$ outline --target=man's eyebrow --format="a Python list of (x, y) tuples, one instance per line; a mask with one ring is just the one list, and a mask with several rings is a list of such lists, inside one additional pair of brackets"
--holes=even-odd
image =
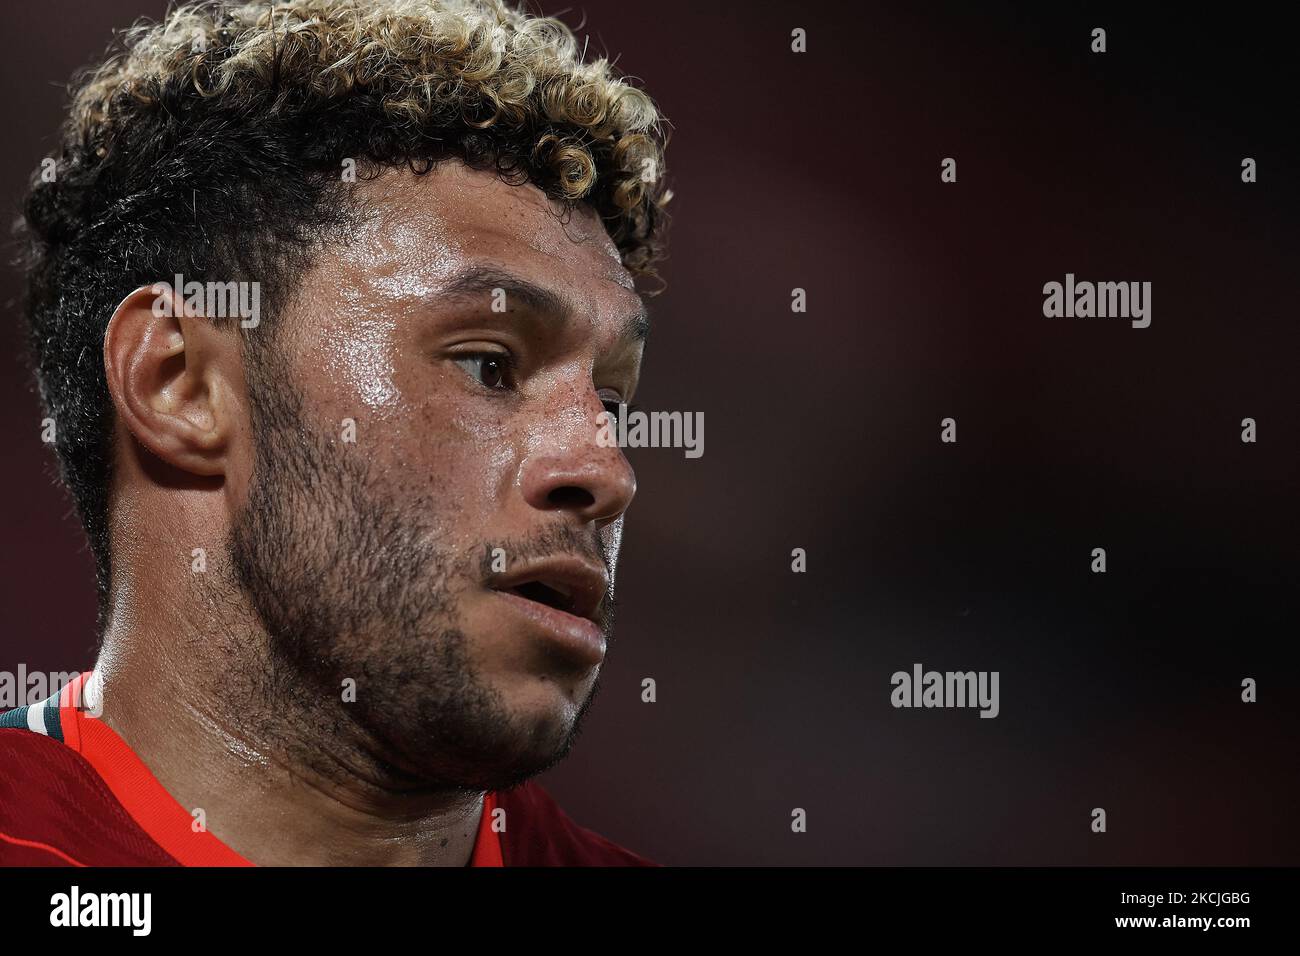
[(439, 290), (433, 295), (435, 299), (443, 300), (447, 299), (477, 303), (491, 303), (494, 295), (498, 289), (504, 293), (507, 303), (520, 303), (535, 312), (562, 317), (571, 311), (570, 304), (564, 297), (527, 279), (493, 267), (475, 266), (456, 274)]
[[(486, 266), (473, 266), (453, 276), (434, 295), (435, 300), (449, 300), (476, 303), (490, 303), (497, 290), (501, 290), (508, 303), (518, 304), (539, 315), (560, 318), (574, 313), (571, 301), (563, 295), (527, 279), (496, 267)], [(638, 296), (638, 308), (626, 318), (620, 331), (622, 338), (643, 342), (649, 334), (650, 322), (648, 310)]]

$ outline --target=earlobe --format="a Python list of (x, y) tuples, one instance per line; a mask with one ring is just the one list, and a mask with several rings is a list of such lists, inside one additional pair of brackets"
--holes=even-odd
[(137, 288), (122, 300), (110, 320), (104, 338), (103, 357), (107, 383), (118, 417), (139, 443), (157, 458), (183, 471), (206, 477), (224, 474), (225, 458), (232, 426), (225, 394), (229, 387), (220, 360), (225, 350), (237, 346), (227, 333), (202, 316), (186, 315), (184, 300), (165, 283)]

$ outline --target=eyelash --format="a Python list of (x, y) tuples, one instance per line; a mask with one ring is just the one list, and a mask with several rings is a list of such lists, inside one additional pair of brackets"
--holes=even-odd
[[(453, 361), (457, 362), (477, 359), (499, 361), (504, 367), (512, 384), (501, 387), (492, 387), (479, 382), (480, 386), (488, 391), (497, 392), (513, 391), (515, 387), (513, 380), (519, 366), (518, 360), (511, 352), (498, 352), (481, 352), (465, 353), (453, 356)], [(625, 405), (628, 413), (640, 411), (640, 404), (627, 402), (620, 398), (602, 398), (601, 402), (606, 411), (614, 418), (618, 418), (620, 405)]]
[[(489, 386), (475, 379), (481, 387), (488, 391), (495, 392), (504, 392), (513, 391), (515, 387), (514, 380), (519, 365), (518, 361), (512, 353), (504, 351), (492, 351), (488, 352), (474, 352), (458, 354), (451, 357), (455, 363), (472, 360), (489, 360), (499, 362), (505, 369), (505, 377), (509, 383), (499, 387)], [(467, 375), (475, 376), (467, 371)]]

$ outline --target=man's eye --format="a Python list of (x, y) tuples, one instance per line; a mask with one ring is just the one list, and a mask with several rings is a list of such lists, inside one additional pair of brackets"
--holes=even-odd
[(472, 377), (488, 388), (496, 390), (508, 390), (511, 386), (511, 362), (509, 356), (498, 353), (490, 353), (456, 357), (454, 361)]

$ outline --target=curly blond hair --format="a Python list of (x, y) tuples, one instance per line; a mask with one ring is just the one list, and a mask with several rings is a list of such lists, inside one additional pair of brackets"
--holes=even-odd
[(497, 0), (290, 0), (278, 3), (200, 3), (177, 7), (162, 23), (138, 25), (125, 33), (125, 49), (89, 74), (73, 101), (69, 126), (103, 157), (119, 128), (165, 106), (166, 91), (180, 80), (202, 96), (240, 107), (273, 97), (272, 110), (297, 97), (324, 104), (367, 95), (393, 129), (415, 138), (430, 131), (478, 130), (528, 138), (527, 164), (540, 173), (538, 185), (567, 200), (601, 200), (608, 230), (633, 274), (655, 275), (663, 207), (672, 194), (663, 187), (663, 122), (650, 96), (616, 76), (606, 58), (584, 63), (573, 32), (560, 20), (530, 16)]
[(532, 183), (565, 206), (586, 202), (599, 214), (629, 273), (657, 280), (667, 222), (664, 156), (668, 125), (648, 95), (617, 74), (605, 57), (587, 61), (572, 32), (559, 20), (528, 15), (497, 0), (293, 0), (251, 3), (210, 0), (176, 7), (159, 23), (142, 23), (122, 32), (115, 53), (78, 79), (53, 172), (35, 177), (19, 228), (25, 239), (31, 348), (45, 410), (58, 421), (56, 451), (96, 555), (103, 625), (109, 584), (108, 498), (113, 413), (101, 361), (104, 330), (116, 303), (134, 288), (179, 274), (201, 281), (260, 280), (264, 313), (287, 303), (297, 278), (329, 238), (345, 238), (361, 213), (361, 199), (340, 174), (340, 164), (352, 160), (359, 180), (405, 164), (419, 174), (452, 157), (516, 184)]

